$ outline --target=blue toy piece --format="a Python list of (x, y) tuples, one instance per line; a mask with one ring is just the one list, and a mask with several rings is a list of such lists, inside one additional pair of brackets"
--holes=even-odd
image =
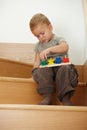
[(57, 64), (60, 64), (62, 61), (63, 60), (59, 57), (58, 56), (55, 60), (56, 65)]

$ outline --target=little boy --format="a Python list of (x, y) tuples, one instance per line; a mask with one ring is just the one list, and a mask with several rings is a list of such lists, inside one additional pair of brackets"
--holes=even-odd
[(39, 67), (41, 62), (41, 61), (46, 60), (50, 57), (51, 58), (61, 57), (62, 60), (68, 53), (69, 48), (67, 43), (65, 39), (60, 37), (58, 37), (53, 33), (53, 29), (52, 25), (50, 21), (44, 14), (38, 13), (31, 18), (29, 24), (31, 31), (35, 37), (39, 40), (35, 47), (35, 55), (34, 66), (32, 72), (33, 77), (34, 79), (38, 84), (38, 88), (37, 90), (39, 94), (43, 95), (44, 99), (38, 104), (43, 105), (50, 105), (52, 101), (52, 95), (54, 92), (54, 80), (56, 84), (56, 89), (57, 97), (62, 103), (64, 105), (72, 105), (74, 104), (70, 100), (75, 91), (75, 86), (77, 85), (78, 81), (78, 75), (77, 70), (76, 70), (74, 65), (64, 65), (53, 67), (47, 67), (41, 68)]

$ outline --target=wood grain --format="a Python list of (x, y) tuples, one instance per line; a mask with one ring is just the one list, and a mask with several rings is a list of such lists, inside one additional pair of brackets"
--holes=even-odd
[(3, 130), (50, 130), (66, 130), (64, 129), (71, 130), (87, 130), (87, 108), (85, 107), (73, 107), (55, 106), (48, 106), (30, 105), (11, 105), (7, 104), (9, 105), (0, 105), (0, 129)]

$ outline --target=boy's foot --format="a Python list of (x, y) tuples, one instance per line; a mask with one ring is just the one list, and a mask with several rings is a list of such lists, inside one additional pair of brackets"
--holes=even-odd
[(40, 105), (51, 105), (52, 95), (50, 94), (46, 95), (45, 95), (43, 100), (38, 104)]
[(68, 106), (74, 106), (74, 104), (70, 101), (66, 101), (68, 102), (63, 102), (62, 101), (63, 105)]
[(63, 105), (70, 106), (74, 106), (74, 104), (70, 101), (72, 94), (72, 92), (70, 92), (66, 94), (65, 95), (62, 100)]

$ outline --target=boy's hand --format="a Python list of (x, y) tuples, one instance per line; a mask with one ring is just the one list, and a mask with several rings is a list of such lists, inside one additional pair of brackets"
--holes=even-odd
[(47, 59), (47, 56), (50, 52), (49, 48), (47, 49), (46, 49), (40, 53), (40, 59), (43, 60)]

